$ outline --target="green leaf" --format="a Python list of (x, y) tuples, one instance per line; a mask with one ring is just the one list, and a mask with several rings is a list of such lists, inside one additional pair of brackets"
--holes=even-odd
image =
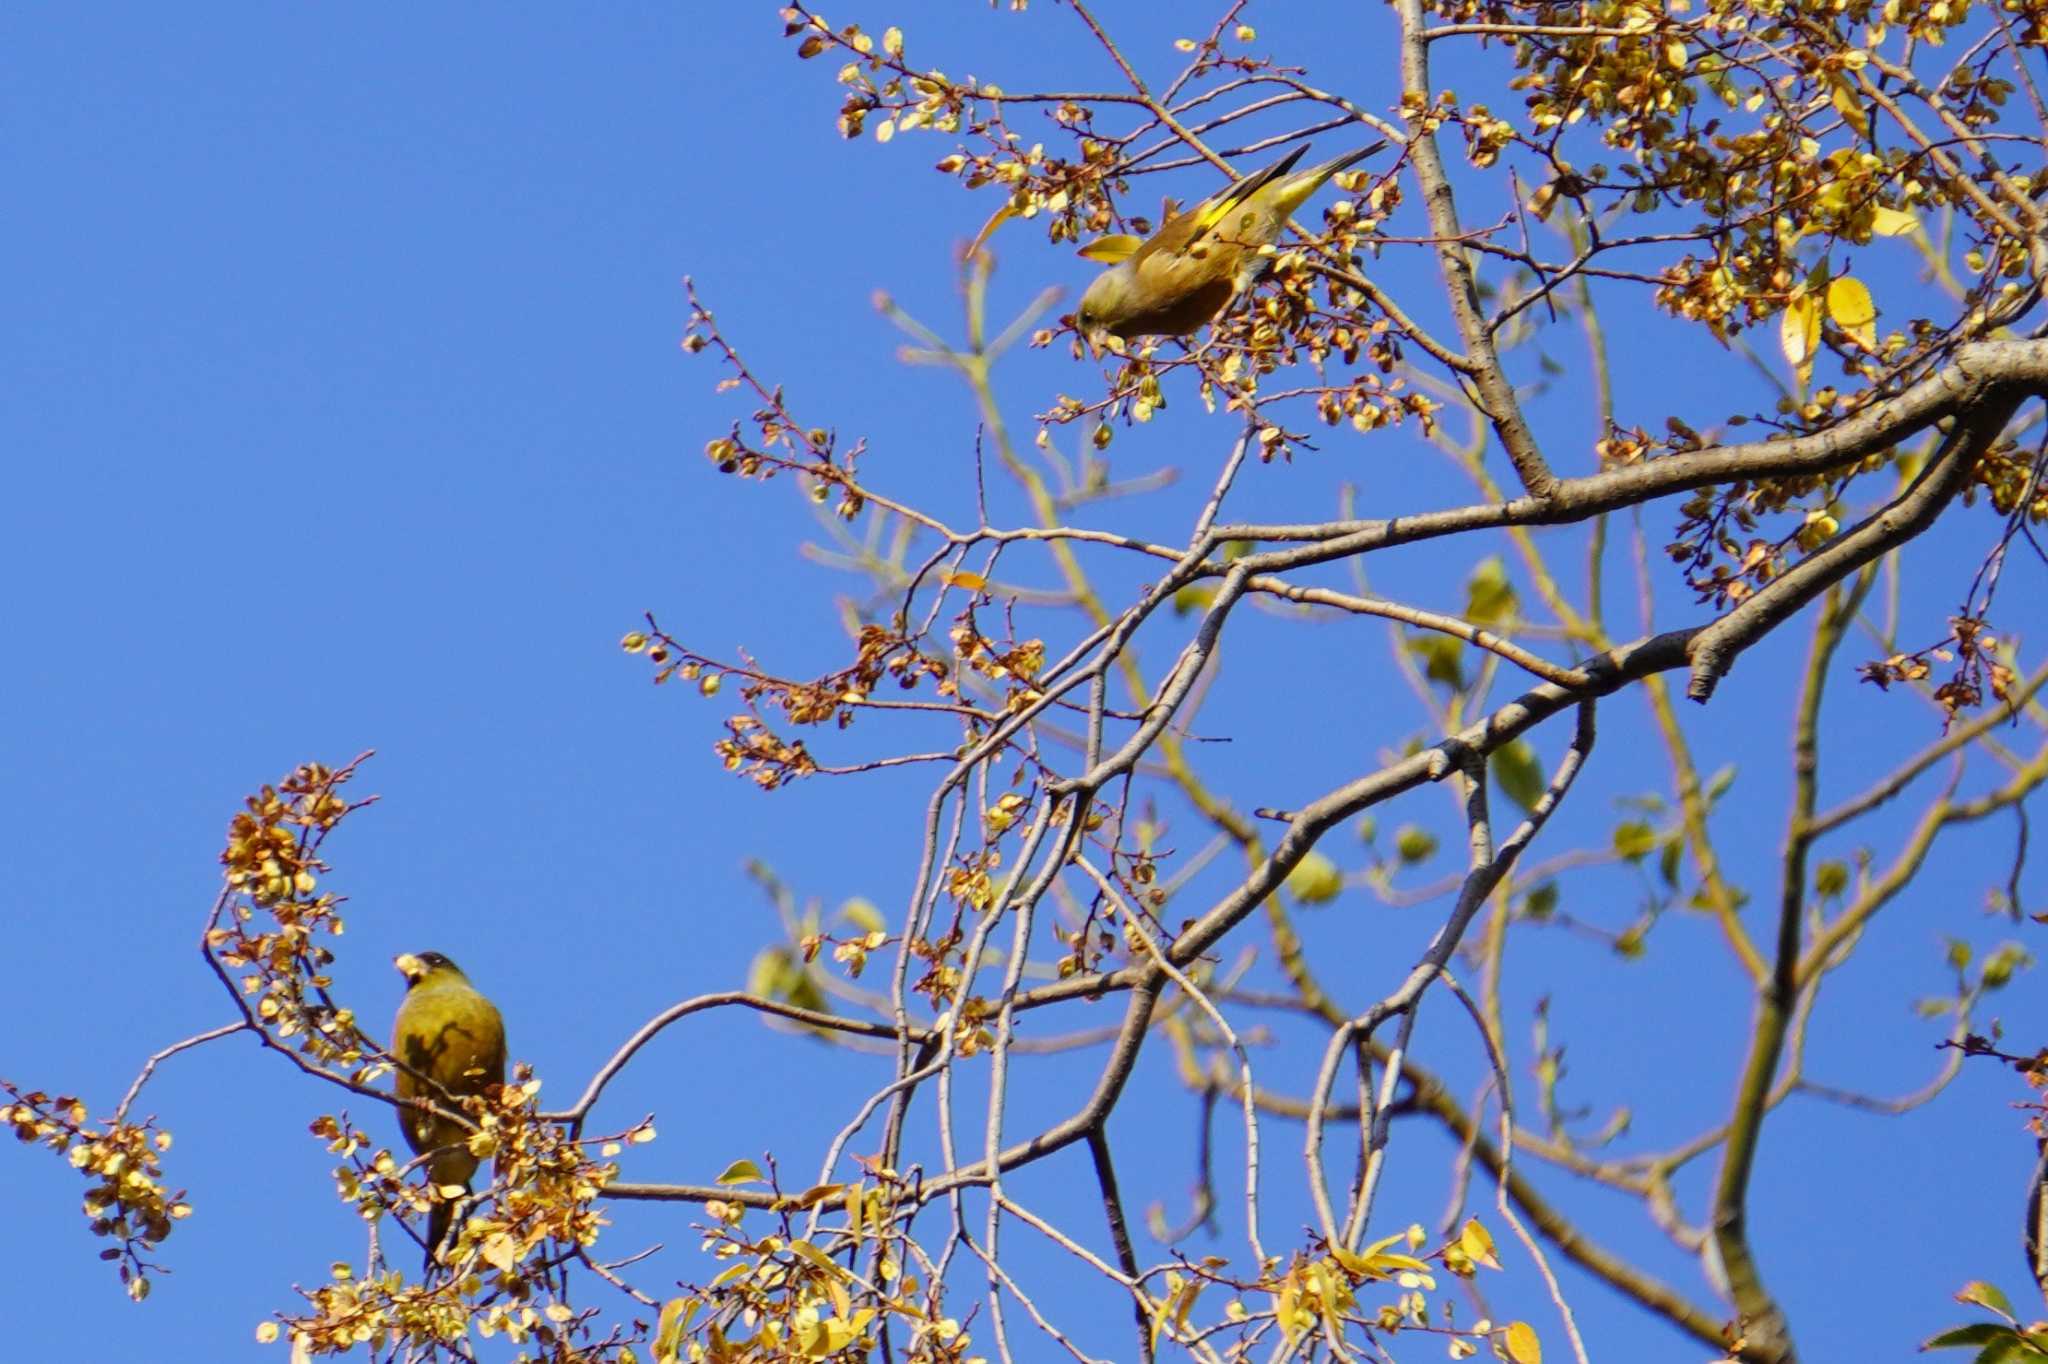
[(1716, 801), (1730, 789), (1734, 783), (1737, 775), (1737, 767), (1732, 763), (1720, 768), (1711, 776), (1706, 784), (1704, 794), (1710, 804)]
[(1432, 633), (1422, 633), (1407, 641), (1407, 650), (1423, 662), (1425, 677), (1453, 690), (1461, 689), (1465, 685), (1462, 670), (1462, 659), (1464, 648), (1462, 642), (1449, 636)]
[(2015, 1336), (2016, 1332), (2009, 1326), (1985, 1322), (1953, 1328), (1930, 1337), (1917, 1348), (1923, 1351), (1984, 1345), (1996, 1339)]
[(1191, 583), (1178, 588), (1172, 600), (1172, 609), (1177, 616), (1182, 616), (1206, 609), (1215, 600), (1216, 590), (1213, 586), (1203, 583)]
[(809, 1009), (824, 1011), (826, 1004), (821, 988), (799, 960), (786, 947), (770, 946), (757, 953), (750, 966), (747, 987), (748, 993)]
[(1439, 845), (1436, 837), (1415, 825), (1405, 825), (1396, 831), (1396, 850), (1401, 862), (1412, 865), (1426, 860), (1436, 852)]
[(1998, 989), (2007, 984), (2016, 971), (2027, 968), (2033, 964), (2032, 956), (2016, 943), (2008, 942), (2000, 945), (1984, 961), (1980, 970), (1980, 982), (1986, 990)]
[(1525, 811), (1532, 811), (1548, 787), (1533, 747), (1524, 739), (1518, 738), (1492, 752), (1490, 760), (1493, 776), (1503, 791)]
[(1528, 893), (1523, 902), (1523, 913), (1526, 918), (1537, 921), (1547, 920), (1553, 915), (1560, 898), (1560, 892), (1556, 882), (1547, 880)]
[(748, 973), (746, 989), (749, 994), (768, 999), (782, 999), (790, 987), (790, 977), (796, 972), (795, 964), (789, 953), (781, 947), (772, 946), (761, 949), (753, 959)]
[(1966, 1284), (1955, 1296), (1959, 1302), (1982, 1306), (2010, 1320), (2014, 1319), (2014, 1314), (2010, 1303), (2004, 1293), (1993, 1284), (1983, 1281), (1973, 1281)]
[(1657, 838), (1654, 830), (1648, 824), (1638, 821), (1628, 821), (1615, 827), (1613, 834), (1613, 848), (1617, 854), (1629, 861), (1638, 861), (1657, 847)]
[(839, 911), (841, 918), (853, 924), (864, 932), (885, 932), (886, 924), (878, 908), (870, 901), (863, 897), (856, 897), (844, 902)]
[(1823, 897), (1830, 898), (1843, 894), (1849, 883), (1849, 867), (1839, 860), (1832, 860), (1822, 864), (1815, 872), (1815, 891)]
[(1990, 1341), (1974, 1358), (1973, 1364), (2023, 1364), (2027, 1361), (2039, 1361), (2048, 1358), (2048, 1349), (2044, 1349), (2038, 1334), (2006, 1329), (2010, 1332)]
[(1466, 618), (1477, 624), (1495, 624), (1510, 618), (1516, 613), (1518, 602), (1514, 588), (1507, 575), (1503, 561), (1497, 556), (1491, 556), (1477, 564), (1467, 579)]
[(765, 1182), (765, 1175), (752, 1160), (741, 1159), (733, 1162), (716, 1178), (719, 1185), (730, 1185)]
[(1310, 850), (1286, 876), (1285, 884), (1289, 893), (1303, 905), (1322, 905), (1335, 899), (1343, 888), (1342, 872), (1330, 858), (1315, 850)]
[(1676, 890), (1678, 882), (1678, 875), (1682, 851), (1681, 840), (1674, 834), (1664, 840), (1659, 851), (1659, 873), (1667, 887)]

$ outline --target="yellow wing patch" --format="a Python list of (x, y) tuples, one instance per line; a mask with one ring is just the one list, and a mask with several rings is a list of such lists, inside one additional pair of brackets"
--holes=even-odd
[(1198, 236), (1206, 233), (1261, 190), (1290, 171), (1306, 149), (1305, 143), (1276, 162), (1260, 171), (1239, 180), (1222, 193), (1203, 203), (1195, 210)]
[(1084, 258), (1111, 265), (1122, 262), (1134, 254), (1144, 244), (1138, 237), (1127, 234), (1110, 234), (1097, 239), (1080, 248), (1077, 254)]

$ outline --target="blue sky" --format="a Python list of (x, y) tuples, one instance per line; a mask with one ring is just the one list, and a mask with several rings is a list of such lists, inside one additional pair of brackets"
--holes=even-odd
[[(148, 1051), (230, 1016), (196, 950), (222, 833), (241, 796), (299, 763), (379, 750), (360, 784), (384, 796), (331, 849), (350, 908), (341, 987), (371, 1021), (397, 1005), (394, 951), (446, 950), (505, 1008), (514, 1049), (563, 1101), (642, 1019), (684, 996), (737, 985), (776, 921), (743, 864), (762, 858), (807, 898), (903, 903), (930, 773), (916, 769), (760, 794), (711, 760), (724, 704), (653, 689), (616, 643), (646, 609), (707, 653), (745, 648), (793, 674), (832, 666), (843, 652), (833, 594), (859, 588), (795, 552), (822, 534), (791, 489), (721, 479), (699, 453), (746, 405), (715, 394), (712, 360), (681, 356), (685, 274), (800, 410), (874, 442), (868, 474), (947, 515), (972, 515), (972, 403), (942, 375), (897, 364), (875, 289), (957, 336), (951, 253), (993, 207), (927, 170), (951, 145), (934, 135), (842, 144), (829, 66), (794, 62), (770, 6), (171, 9), (138, 5), (16, 11), (0, 22), (0, 102), (15, 209), (0, 224), (10, 325), (2, 330), (0, 569), (11, 583), (0, 794), (10, 988), (0, 998), (0, 1075), (110, 1107)], [(0, 1252), (18, 1354), (282, 1359), (252, 1342), (255, 1323), (362, 1246), (306, 1123), (336, 1100), (240, 1039), (170, 1063), (143, 1102), (178, 1136), (170, 1171), (198, 1209), (163, 1248), (172, 1273), (144, 1307), (126, 1303), (78, 1218), (75, 1177), (29, 1150), (5, 1155), (11, 1235)], [(1891, 1122), (1805, 1101), (1767, 1132), (1755, 1210), (1761, 1252), (1812, 1358), (1894, 1354), (1961, 1314), (1947, 1296), (1971, 1276), (2019, 1284), (2019, 1201), (2030, 1158), (2008, 1077), (1976, 1065), (1931, 1109)], [(1518, 938), (1507, 1014), (1523, 1071), (1531, 1009), (1545, 995), (1581, 1102), (1635, 1105), (1634, 1141), (1665, 1145), (1726, 1112), (1749, 1007), (1707, 924), (1674, 914), (1638, 967), (1558, 931)], [(1378, 629), (1249, 619), (1204, 717), (1203, 769), (1244, 804), (1296, 805), (1420, 727)], [(803, 1172), (876, 1076), (748, 1019), (717, 1017), (657, 1043), (607, 1109), (621, 1126), (652, 1110), (663, 1136), (628, 1165), (629, 1178), (696, 1180), (771, 1148)], [(2013, 932), (1976, 909), (2012, 839), (2009, 820), (1962, 832), (1830, 985), (1810, 1053), (1827, 1081), (1894, 1094), (1933, 1074), (1938, 1031), (1906, 1006), (1941, 989), (1944, 936), (1988, 946)], [(1770, 873), (1784, 804), (1784, 705), (1803, 645), (1788, 638), (1746, 657), (1711, 709), (1687, 715), (1703, 769), (1742, 768), (1716, 828), (1753, 888)], [(830, 16), (906, 27), (913, 59), (1017, 87), (1110, 82), (1065, 9), (1044, 0), (1024, 14), (934, 3)], [(1399, 431), (1247, 471), (1233, 514), (1319, 519), (1348, 483), (1371, 510), (1427, 509), (1468, 498), (1413, 435)], [(1704, 425), (1763, 391), (1743, 364), (1622, 300), (1608, 313), (1626, 419), (1657, 429), (1675, 407)], [(1157, 500), (1090, 511), (1142, 534), (1177, 535), (1227, 440), (1184, 393), (1169, 419), (1117, 435), (1117, 477), (1178, 465), (1188, 477)], [(1115, 1129), (1138, 1202), (1184, 1206), (1194, 1106), (1154, 1055)], [(1335, 977), (1392, 984), (1436, 920), (1350, 894), (1308, 924)], [(1825, 787), (1836, 798), (1937, 732), (1926, 708), (1857, 693), (1845, 674)], [(1568, 839), (1599, 843), (1619, 797), (1662, 782), (1641, 702), (1613, 701)], [(1626, 1202), (1545, 1177), (1594, 1233), (1706, 1300), (1700, 1277)], [(1982, 517), (1916, 551), (1906, 604), (1931, 639), (1987, 538)], [(1591, 1343), (1607, 1359), (1701, 1353), (1584, 1280), (1567, 1278)], [(1089, 267), (1015, 227), (1000, 242), (994, 307), (1006, 317), (1048, 281), (1079, 287)], [(1002, 380), (1012, 425), (1101, 380), (1062, 349), (1018, 356)], [(1473, 549), (1460, 543), (1373, 564), (1374, 586), (1455, 608)], [(1442, 1142), (1417, 1128), (1381, 1202), (1390, 1230), (1442, 1208)], [(1587, 467), (1582, 343), (1562, 330), (1543, 433)], [(1343, 44), (1315, 74), (1382, 111), (1391, 103), (1384, 49)], [(1059, 1115), (1094, 1056), (1043, 1063), (1012, 1123)], [(1565, 907), (1613, 929), (1630, 922), (1637, 888), (1617, 875), (1589, 877)], [(1278, 53), (1356, 17), (1313, 5), (1252, 17)], [(1147, 11), (1109, 16), (1152, 72), (1176, 70), (1169, 21)], [(1026, 1174), (1021, 1195), (1081, 1220), (1079, 1161)], [(632, 1209), (610, 1245), (694, 1244), (683, 1215)], [(913, 728), (872, 726), (816, 745), (841, 759), (924, 745)], [(1320, 1044), (1282, 1028), (1268, 1082), (1304, 1084)], [(2045, 1022), (2026, 979), (1994, 1004), (2022, 1050)], [(1441, 1063), (1471, 1091), (1479, 1060), (1439, 1003)], [(1102, 1351), (1127, 1350), (1128, 1312), (1114, 1303), (1082, 1332)], [(1443, 798), (1427, 791), (1379, 818), (1450, 829)], [(1502, 1299), (1554, 1332), (1523, 1262)], [(1276, 1191), (1266, 1235), (1284, 1245), (1305, 1211)], [(1431, 319), (1433, 282), (1411, 255), (1401, 284)], [(1103, 582), (1125, 591), (1145, 573), (1104, 560)], [(709, 1277), (686, 1253), (664, 1261), (670, 1276)], [(1299, 1131), (1274, 1123), (1269, 1140), (1292, 1159)], [(1669, 586), (1667, 625), (1697, 612)], [(1026, 1242), (1024, 1272), (1061, 1272)], [(1898, 258), (1869, 267), (1909, 288)], [(1177, 644), (1147, 636), (1154, 670)]]

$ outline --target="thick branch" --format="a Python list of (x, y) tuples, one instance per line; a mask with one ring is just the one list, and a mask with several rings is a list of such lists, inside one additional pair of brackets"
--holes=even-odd
[[(1389, 519), (1218, 526), (1213, 534), (1218, 541), (1310, 542), (1293, 551), (1271, 550), (1228, 564), (1257, 573), (1278, 572), (1392, 546), (1442, 537), (1475, 529), (1570, 524), (1676, 493), (1731, 482), (1833, 472), (1892, 447), (1940, 421), (1992, 401), (2001, 405), (2048, 392), (2048, 340), (1978, 341), (1958, 348), (1952, 361), (1891, 398), (1874, 403), (1833, 426), (1803, 436), (1709, 447), (1665, 456), (1579, 478), (1559, 479), (1548, 497), (1525, 497)], [(1203, 565), (1206, 576), (1219, 576), (1227, 566)]]
[(1707, 701), (1734, 657), (1805, 606), (1822, 591), (1926, 530), (1969, 482), (1976, 457), (1996, 438), (2019, 403), (2016, 395), (2000, 395), (1961, 415), (1937, 452), (1901, 495), (1701, 631), (1692, 646), (1692, 674), (1686, 694), (1695, 701)]

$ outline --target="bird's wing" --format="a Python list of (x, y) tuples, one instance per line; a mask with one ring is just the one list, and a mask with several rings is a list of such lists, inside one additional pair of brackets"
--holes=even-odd
[(1143, 242), (1131, 234), (1109, 234), (1094, 240), (1079, 249), (1076, 253), (1084, 258), (1112, 265), (1127, 259), (1143, 248)]
[[(1185, 240), (1175, 248), (1184, 252), (1196, 246), (1220, 224), (1226, 221), (1234, 211), (1275, 180), (1287, 174), (1306, 151), (1305, 143), (1267, 167), (1237, 181), (1221, 193), (1200, 203), (1176, 221), (1176, 225), (1185, 223), (1190, 229)], [(1163, 228), (1159, 238), (1167, 234)]]
[(488, 1089), (491, 1085), (504, 1085), (507, 1059), (506, 1038), (501, 1014), (489, 1000), (479, 995), (479, 1000), (487, 1014), (484, 1029), (486, 1034), (483, 1047), (477, 1063), (481, 1073), (479, 1089)]

